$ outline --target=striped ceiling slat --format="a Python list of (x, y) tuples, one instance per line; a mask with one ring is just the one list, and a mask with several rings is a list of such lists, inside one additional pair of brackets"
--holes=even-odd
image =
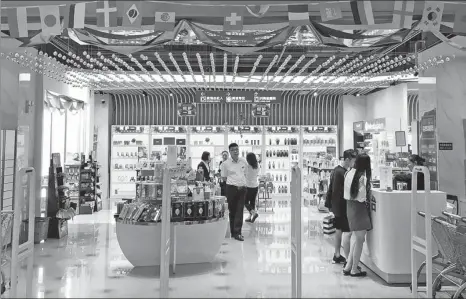
[(218, 104), (219, 103), (197, 104), (197, 115), (193, 117), (179, 117), (177, 113), (177, 103), (194, 102), (194, 93), (178, 94), (174, 93), (173, 96), (151, 95), (145, 96), (139, 95), (117, 94), (113, 95), (115, 108), (113, 118), (113, 125), (233, 125), (237, 124), (237, 117), (241, 113), (246, 116), (248, 125), (338, 125), (338, 106), (341, 96), (337, 95), (324, 95), (316, 97), (312, 95), (284, 94), (281, 104), (271, 104), (271, 116), (267, 118), (254, 118), (251, 114), (251, 105), (242, 103)]

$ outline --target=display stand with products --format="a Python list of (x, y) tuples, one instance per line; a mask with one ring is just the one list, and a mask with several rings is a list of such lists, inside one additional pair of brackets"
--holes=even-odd
[(151, 136), (150, 155), (149, 160), (152, 162), (162, 161), (166, 161), (167, 157), (167, 152), (168, 146), (172, 145), (176, 145), (177, 153), (177, 161), (187, 161), (187, 141), (188, 135), (187, 128), (182, 126), (151, 126)]
[[(233, 142), (239, 144), (241, 157), (246, 157), (248, 152), (255, 152), (261, 169), (260, 174), (269, 176), (262, 196), (261, 202), (265, 203), (265, 197), (287, 197), (290, 193), (291, 167), (297, 165), (303, 167), (303, 193), (307, 198), (306, 203), (314, 202), (317, 204), (319, 197), (319, 190), (325, 193), (327, 184), (326, 180), (336, 164), (338, 149), (337, 126), (332, 126), (112, 126), (112, 159), (111, 182), (111, 197), (116, 198), (134, 197), (135, 191), (135, 183), (141, 175), (141, 170), (153, 168), (155, 162), (166, 160), (166, 147), (173, 144), (177, 146), (177, 162), (185, 161), (187, 157), (191, 157), (190, 167), (197, 168), (203, 152), (208, 151), (211, 155), (212, 160), (210, 167), (213, 176), (219, 169), (219, 164), (222, 159), (221, 153), (228, 149), (228, 145)], [(320, 160), (328, 161), (319, 166)], [(271, 206), (273, 201), (267, 201)]]
[(307, 126), (302, 128), (302, 177), (303, 193), (305, 200), (305, 205), (317, 206), (322, 207), (322, 199), (328, 188), (330, 176), (333, 170), (338, 164), (338, 138), (336, 126)]
[(270, 176), (274, 185), (272, 192), (274, 196), (281, 195), (288, 196), (290, 193), (291, 169), (294, 165), (298, 165), (300, 160), (299, 144), (300, 134), (298, 127), (274, 126), (272, 127), (266, 127), (265, 137), (266, 145), (265, 158), (263, 164), (264, 172)]
[(79, 184), (80, 180), (80, 176), (81, 164), (65, 164), (65, 182), (69, 189), (70, 206), (76, 210), (76, 214), (80, 214), (79, 205), (80, 207)]
[(102, 209), (101, 188), (99, 180), (99, 166), (97, 162), (92, 160), (87, 162), (82, 163), (80, 174), (79, 190), (80, 202), (80, 214), (92, 214), (93, 212), (97, 212)]
[(64, 183), (65, 174), (61, 166), (59, 153), (53, 153), (50, 161), (48, 186), (47, 215), (50, 219), (48, 234), (48, 238), (56, 238), (60, 239), (68, 234), (68, 227), (67, 220), (71, 218), (75, 215), (75, 211), (70, 206), (69, 188)]
[(210, 183), (196, 182), (190, 181), (194, 172), (190, 172), (187, 163), (179, 163), (177, 167), (170, 167), (170, 173), (171, 181), (169, 190), (165, 190), (163, 183), (164, 163), (156, 163), (150, 174), (144, 177), (144, 180), (134, 183), (137, 187), (136, 202), (128, 204), (124, 204), (119, 215), (115, 216), (117, 220), (116, 227), (119, 244), (126, 258), (135, 266), (160, 266), (161, 254), (161, 244), (163, 215), (162, 210), (162, 198), (164, 193), (169, 191), (171, 200), (170, 227), (170, 237), (171, 243), (170, 264), (174, 266), (177, 264), (204, 263), (212, 262), (219, 251), (224, 238), (228, 223), (228, 219), (224, 197), (213, 195), (220, 190)]
[(111, 184), (110, 182), (111, 197), (116, 198), (120, 198), (130, 196), (134, 196), (135, 192), (136, 169), (138, 168), (139, 160), (148, 158), (149, 143), (150, 137), (150, 126), (112, 126), (111, 163)]

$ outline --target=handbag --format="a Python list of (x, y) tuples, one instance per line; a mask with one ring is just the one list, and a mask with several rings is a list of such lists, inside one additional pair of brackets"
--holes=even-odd
[(330, 178), (328, 189), (325, 196), (326, 196), (325, 199), (324, 206), (330, 210), (332, 207), (332, 197), (333, 185), (334, 171), (332, 171)]
[(371, 228), (366, 231), (371, 231), (373, 228), (373, 224), (371, 214), (371, 203), (373, 196), (371, 191), (370, 188), (367, 188), (366, 191), (366, 195), (367, 193), (365, 204), (368, 215), (370, 222), (370, 226)]

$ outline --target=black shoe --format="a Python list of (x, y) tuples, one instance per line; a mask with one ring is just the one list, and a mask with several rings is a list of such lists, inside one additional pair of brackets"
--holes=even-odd
[(252, 223), (253, 222), (251, 218), (249, 217), (244, 221), (247, 222)]
[(342, 256), (340, 255), (339, 257), (333, 256), (333, 260), (332, 263), (337, 264), (344, 263), (346, 266), (346, 259)]
[[(361, 267), (359, 266), (356, 268), (360, 271), (361, 271)], [(346, 263), (347, 265), (346, 261), (343, 266), (343, 268), (346, 268)]]
[(241, 235), (237, 235), (233, 238), (236, 240), (240, 241), (244, 241), (244, 237)]
[(343, 269), (343, 275), (346, 276), (350, 276), (351, 274), (351, 270), (349, 271), (345, 271), (347, 270)]
[(251, 220), (251, 224), (252, 222), (253, 224), (258, 217), (259, 216), (258, 213), (255, 213)]
[(363, 271), (359, 271), (359, 272), (354, 274), (352, 273), (349, 275), (352, 277), (363, 277), (367, 276), (367, 272)]

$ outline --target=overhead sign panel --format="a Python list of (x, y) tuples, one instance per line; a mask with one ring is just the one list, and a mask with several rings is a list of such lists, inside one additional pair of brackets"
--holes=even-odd
[(277, 91), (247, 91), (234, 90), (230, 91), (196, 91), (196, 102), (199, 103), (264, 103), (279, 103), (281, 100), (281, 92)]

